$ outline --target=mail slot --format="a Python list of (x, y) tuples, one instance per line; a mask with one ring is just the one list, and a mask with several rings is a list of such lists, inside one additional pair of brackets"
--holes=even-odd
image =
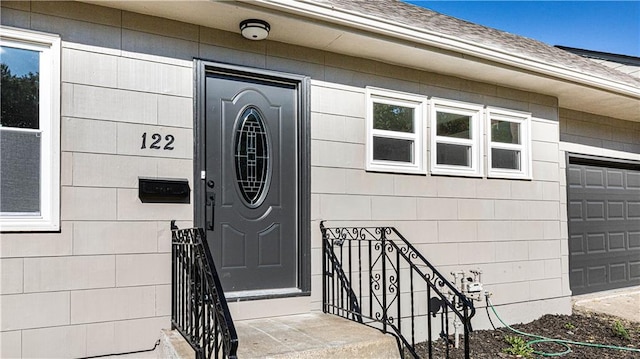
[(145, 178), (139, 177), (139, 199), (144, 203), (190, 203), (190, 187), (187, 179), (150, 178)]

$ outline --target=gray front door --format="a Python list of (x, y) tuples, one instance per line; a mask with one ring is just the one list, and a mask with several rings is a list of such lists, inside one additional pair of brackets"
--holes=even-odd
[(208, 241), (223, 286), (226, 292), (295, 289), (298, 285), (299, 242), (298, 237), (298, 130), (299, 116), (297, 88), (295, 84), (266, 78), (241, 76), (224, 73), (207, 73), (205, 81), (205, 182), (206, 208), (204, 212)]
[(569, 239), (570, 286), (574, 295), (631, 286), (640, 284), (640, 170), (635, 166), (623, 166), (617, 163), (606, 163), (571, 159), (568, 169)]

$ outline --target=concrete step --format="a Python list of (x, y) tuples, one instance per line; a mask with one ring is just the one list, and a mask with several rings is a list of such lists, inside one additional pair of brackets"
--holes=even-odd
[(156, 359), (191, 359), (195, 358), (195, 352), (181, 334), (176, 330), (165, 329), (161, 331), (160, 343), (156, 351)]
[(390, 335), (385, 335), (377, 330), (358, 323), (335, 316), (322, 313), (310, 313), (290, 316), (255, 320), (243, 321), (236, 324), (239, 340), (238, 358), (272, 358), (277, 359), (294, 358), (400, 358), (395, 338)]
[[(235, 322), (239, 340), (238, 358), (269, 358), (278, 359), (301, 358), (315, 359), (334, 358), (400, 358), (396, 341), (393, 336), (383, 334), (378, 330), (336, 316), (320, 313), (310, 313), (297, 315), (253, 320)], [(188, 345), (176, 331), (165, 331), (161, 356), (171, 358), (193, 358), (193, 352), (186, 350)], [(179, 347), (181, 352), (171, 351), (168, 346)]]

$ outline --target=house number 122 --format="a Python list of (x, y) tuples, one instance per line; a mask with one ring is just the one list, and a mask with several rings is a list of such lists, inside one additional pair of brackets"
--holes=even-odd
[[(163, 147), (161, 145), (162, 137), (159, 133), (155, 133), (151, 135), (151, 143), (148, 148), (150, 149), (154, 149), (173, 150), (174, 148), (172, 145), (175, 139), (173, 135), (169, 134), (164, 137), (164, 139), (166, 142)], [(146, 132), (142, 134), (142, 142), (141, 149), (147, 149), (147, 134)]]

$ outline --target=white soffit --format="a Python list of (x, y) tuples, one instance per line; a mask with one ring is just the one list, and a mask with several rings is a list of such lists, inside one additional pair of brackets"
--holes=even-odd
[(272, 24), (268, 40), (308, 47), (353, 56), (377, 60), (387, 63), (553, 96), (558, 98), (560, 107), (633, 121), (640, 121), (640, 88), (526, 58), (420, 30), (339, 11), (310, 2), (285, 0), (219, 1), (204, 0), (187, 2), (173, 1), (100, 1), (90, 0), (85, 2), (196, 24), (239, 34), (239, 22), (249, 18), (259, 18)]

